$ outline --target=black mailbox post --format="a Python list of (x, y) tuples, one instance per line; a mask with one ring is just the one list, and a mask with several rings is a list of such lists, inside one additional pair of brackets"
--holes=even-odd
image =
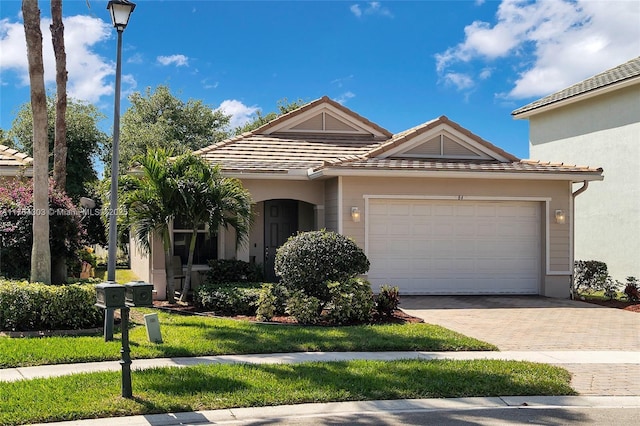
[(123, 286), (112, 282), (101, 283), (96, 286), (96, 306), (105, 309), (105, 314), (110, 310), (121, 309), (121, 322), (122, 336), (121, 359), (120, 363), (122, 368), (122, 396), (126, 398), (132, 398), (131, 369), (131, 364), (129, 338), (129, 315), (130, 307), (148, 307), (153, 305), (152, 295), (153, 285), (140, 281), (127, 283)]

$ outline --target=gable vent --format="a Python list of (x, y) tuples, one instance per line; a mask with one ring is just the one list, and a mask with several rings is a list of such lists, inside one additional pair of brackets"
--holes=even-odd
[(441, 134), (407, 151), (397, 154), (403, 157), (430, 158), (485, 159), (489, 157), (443, 134)]
[(347, 133), (361, 133), (362, 130), (352, 126), (336, 117), (324, 111), (290, 128), (288, 131), (306, 131), (334, 133), (336, 132)]

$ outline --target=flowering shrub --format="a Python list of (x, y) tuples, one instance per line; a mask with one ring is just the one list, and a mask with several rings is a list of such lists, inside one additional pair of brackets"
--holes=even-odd
[[(0, 190), (0, 242), (1, 258), (0, 271), (5, 277), (22, 278), (28, 278), (30, 271), (30, 256), (33, 237), (32, 228), (32, 214), (43, 214), (33, 211), (33, 192), (31, 180), (22, 180), (17, 179), (4, 182)], [(80, 263), (77, 252), (83, 245), (86, 236), (86, 232), (81, 222), (81, 216), (70, 198), (63, 192), (56, 190), (50, 183), (49, 192), (49, 198), (50, 244), (52, 257), (58, 256), (64, 258), (69, 266)]]
[(303, 290), (306, 295), (315, 297), (325, 304), (332, 298), (326, 283), (335, 281), (342, 282), (367, 272), (370, 264), (362, 249), (351, 239), (338, 233), (323, 230), (300, 233), (288, 239), (286, 243), (279, 248), (276, 254), (275, 265), (275, 271), (282, 279), (282, 284), (292, 291)]
[(17, 331), (44, 330), (63, 330), (99, 327), (102, 322), (102, 311), (94, 306), (96, 298), (95, 285), (81, 285), (77, 284), (58, 286), (54, 286), (20, 281), (0, 280), (0, 330)]
[(370, 320), (372, 316), (373, 300), (373, 295), (369, 281), (357, 278), (353, 278), (342, 282), (332, 282), (327, 284), (331, 298), (328, 315), (329, 320), (333, 323), (340, 324), (346, 324), (354, 322), (366, 322)]

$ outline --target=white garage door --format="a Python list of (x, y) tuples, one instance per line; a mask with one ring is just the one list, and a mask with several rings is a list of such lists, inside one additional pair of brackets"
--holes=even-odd
[(369, 199), (367, 252), (371, 265), (368, 276), (375, 292), (383, 284), (398, 285), (402, 294), (539, 294), (541, 248), (540, 234), (540, 204), (535, 202), (496, 202), (377, 199)]

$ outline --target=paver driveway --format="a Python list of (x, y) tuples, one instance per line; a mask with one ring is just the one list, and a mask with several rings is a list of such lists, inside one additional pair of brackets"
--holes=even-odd
[(521, 351), (631, 351), (638, 352), (638, 362), (634, 364), (577, 364), (563, 364), (573, 375), (572, 386), (582, 394), (619, 395), (640, 395), (640, 314), (596, 305), (583, 302), (534, 296), (402, 296), (400, 307), (409, 314), (423, 319), (428, 323), (436, 324), (461, 333), (496, 345), (500, 350)]

